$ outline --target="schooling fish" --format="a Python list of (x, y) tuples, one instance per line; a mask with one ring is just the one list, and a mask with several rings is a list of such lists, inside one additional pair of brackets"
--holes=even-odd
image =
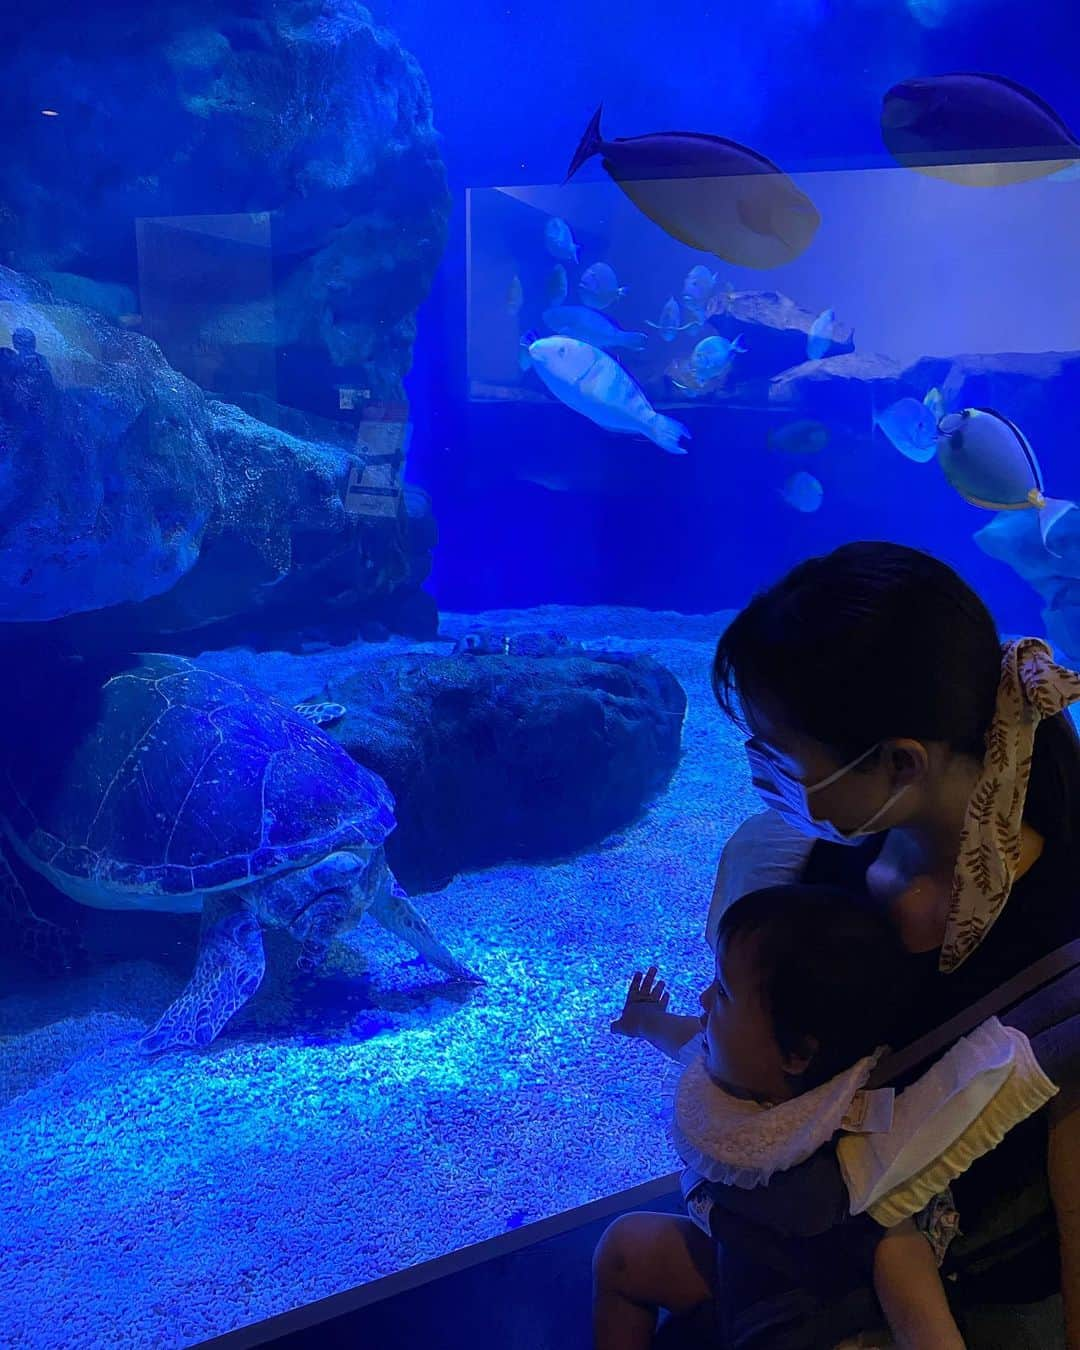
[(568, 294), (568, 279), (566, 269), (562, 264), (556, 264), (549, 275), (546, 284), (546, 296), (550, 305), (558, 306), (563, 304)]
[(555, 259), (577, 262), (580, 250), (566, 221), (560, 218), (550, 218), (545, 227), (545, 240), (548, 251)]
[(597, 263), (592, 265), (583, 272), (578, 284), (580, 297), (584, 304), (598, 310), (605, 310), (628, 293), (628, 288), (620, 286), (615, 272), (607, 263)]
[[(921, 402), (914, 397), (908, 396), (898, 400), (881, 412), (873, 413), (873, 426), (879, 427), (895, 448), (913, 462), (924, 463), (933, 458), (938, 449), (938, 418), (933, 408), (925, 400)], [(940, 398), (938, 391), (934, 390), (927, 395), (928, 400), (933, 394)]]
[(930, 176), (967, 186), (998, 186), (1032, 180), (1074, 167), (1080, 160), (1080, 143), (1056, 111), (1032, 91), (997, 74), (954, 73), (910, 79), (894, 86), (884, 96), (881, 113), (881, 132), (887, 149), (900, 164)]
[(584, 306), (555, 306), (544, 312), (543, 322), (553, 333), (565, 335), (594, 346), (608, 349), (623, 348), (637, 352), (644, 349), (648, 341), (646, 333), (627, 331), (606, 315)]
[(691, 368), (697, 380), (701, 383), (716, 379), (725, 374), (730, 369), (736, 353), (743, 353), (747, 351), (740, 334), (732, 341), (719, 336), (712, 336), (704, 339), (696, 345), (691, 356)]
[(833, 344), (833, 332), (835, 321), (835, 312), (831, 309), (826, 309), (814, 321), (809, 332), (807, 340), (807, 356), (809, 360), (817, 360), (823, 358)]
[(1074, 502), (1044, 497), (1042, 473), (1032, 448), (1023, 432), (1005, 416), (991, 409), (968, 408), (948, 415), (941, 420), (937, 450), (939, 463), (948, 481), (967, 502), (984, 509), (998, 512), (1029, 509), (1038, 510), (1041, 536), (1049, 549), (1053, 526), (1074, 508)]
[(512, 279), (508, 288), (506, 305), (508, 313), (513, 316), (519, 314), (523, 306), (524, 300), (524, 293), (522, 283), (516, 274)]
[(790, 454), (805, 454), (821, 452), (828, 443), (831, 436), (828, 429), (822, 422), (805, 419), (789, 423), (770, 432), (768, 436), (768, 444), (770, 448)]
[(824, 492), (822, 484), (812, 475), (804, 471), (799, 471), (787, 480), (780, 493), (785, 502), (797, 511), (809, 514), (817, 511), (822, 504)]
[(530, 363), (551, 393), (568, 407), (610, 431), (646, 436), (668, 453), (687, 454), (680, 442), (691, 437), (687, 428), (677, 421), (656, 412), (628, 372), (606, 353), (587, 343), (563, 336), (523, 341)]
[(603, 168), (642, 212), (678, 241), (747, 268), (768, 269), (788, 262), (806, 251), (821, 221), (813, 204), (775, 164), (755, 151), (722, 137), (690, 132), (664, 132), (605, 141), (601, 131), (602, 107), (594, 114), (571, 161), (567, 181), (594, 155), (603, 155)]
[(646, 319), (646, 325), (659, 331), (661, 339), (666, 342), (672, 342), (679, 332), (699, 327), (699, 323), (680, 324), (680, 309), (677, 301), (672, 295), (661, 308), (658, 324)]

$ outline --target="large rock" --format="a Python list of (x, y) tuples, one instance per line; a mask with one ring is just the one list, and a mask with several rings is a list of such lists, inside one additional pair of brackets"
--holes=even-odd
[(241, 626), (249, 637), (261, 627), (330, 621), (351, 638), (363, 621), (425, 637), (437, 631), (434, 605), (417, 589), (428, 572), (435, 536), (427, 498), (407, 489), (388, 516), (351, 514), (343, 504), (357, 452), (343, 442), (304, 437), (304, 415), (288, 415), (293, 431), (269, 424), (231, 405), (211, 400), (168, 365), (157, 345), (80, 306), (58, 302), (45, 286), (0, 267), (0, 437), (6, 450), (0, 468), (0, 623), (33, 623), (82, 614), (82, 636), (99, 621), (86, 616), (108, 609), (107, 629), (137, 635)]
[[(784, 294), (767, 291), (730, 292), (723, 300), (722, 308), (711, 318), (711, 324), (719, 334), (731, 340), (742, 334), (746, 351), (736, 356), (729, 387), (770, 379), (779, 372), (807, 361), (807, 342), (817, 315), (802, 308)], [(827, 353), (831, 359), (854, 351), (853, 329), (838, 319), (832, 326), (832, 341)]]
[(444, 248), (449, 200), (426, 83), (413, 57), (354, 0), (163, 0), (149, 4), (99, 0), (72, 22), (69, 6), (5, 6), (0, 28), (7, 56), (0, 97), (6, 149), (0, 165), (0, 262), (56, 281), (58, 294), (99, 305), (119, 319), (137, 283), (143, 294), (143, 319), (174, 365), (218, 393), (250, 388), (254, 346), (276, 361), (277, 392), (287, 401), (330, 410), (342, 383), (396, 399), (410, 360), (416, 314)]
[(350, 709), (335, 733), (356, 759), (382, 776), (395, 794), (398, 827), (388, 840), (388, 859), (403, 885), (413, 893), (444, 885), (458, 872), (512, 859), (558, 858), (590, 846), (631, 821), (666, 784), (678, 763), (686, 697), (672, 673), (644, 655), (595, 654), (545, 657), (404, 655), (379, 658), (354, 674), (329, 683), (324, 695)]

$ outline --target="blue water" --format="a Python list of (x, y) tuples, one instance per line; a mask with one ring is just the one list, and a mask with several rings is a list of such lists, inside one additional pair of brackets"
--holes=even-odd
[[(1004, 631), (1040, 633), (1080, 661), (1080, 557), (1070, 532), (1057, 552), (1042, 545), (1034, 511), (999, 517), (964, 500), (934, 462), (914, 463), (871, 426), (879, 405), (963, 378), (961, 402), (1000, 408), (1030, 439), (1050, 497), (1080, 501), (1080, 268), (1075, 234), (1080, 182), (1048, 179), (1006, 188), (968, 189), (898, 168), (880, 143), (879, 101), (897, 80), (954, 70), (993, 71), (1025, 84), (1078, 126), (1074, 18), (1060, 1), (933, 0), (782, 0), (762, 5), (435, 6), (415, 0), (374, 7), (375, 34), (355, 1), (106, 3), (1, 17), (0, 111), (12, 148), (0, 170), (0, 665), (13, 746), (1, 823), (24, 851), (0, 877), (0, 1343), (14, 1347), (187, 1346), (663, 1175), (676, 1164), (665, 1130), (671, 1073), (651, 1052), (608, 1035), (629, 972), (655, 960), (688, 1011), (709, 967), (701, 933), (718, 850), (755, 805), (736, 734), (716, 713), (707, 679), (712, 646), (734, 609), (797, 560), (855, 538), (893, 539), (937, 553), (979, 588)], [(328, 749), (399, 780), (395, 864), (441, 941), (485, 983), (450, 981), (369, 916), (331, 947), (316, 977), (296, 979), (292, 941), (268, 922), (266, 983), (208, 1047), (145, 1057), (136, 1042), (184, 987), (197, 955), (198, 917), (146, 902), (100, 910), (100, 876), (75, 901), (25, 865), (30, 833), (13, 802), (61, 791), (101, 715), (99, 671), (123, 667), (132, 649), (184, 654), (261, 709), (208, 779), (224, 788), (205, 816), (204, 864), (258, 796), (248, 759), (302, 701), (345, 704)], [(562, 186), (578, 138), (601, 101), (608, 136), (686, 129), (728, 137), (772, 158), (818, 206), (823, 223), (805, 255), (767, 272), (739, 268), (678, 243), (630, 204), (593, 160)], [(595, 426), (518, 365), (520, 339), (543, 327), (547, 219), (569, 220), (585, 266), (608, 261), (630, 291), (609, 314), (650, 341), (622, 361), (656, 407), (689, 429), (686, 456)], [(200, 743), (146, 732), (135, 709), (107, 723), (102, 744), (149, 748), (148, 770), (95, 779), (115, 826), (101, 853), (132, 856), (197, 794)], [(646, 326), (698, 263), (718, 271), (714, 324), (666, 345)], [(713, 331), (732, 337), (751, 315), (727, 385), (707, 399), (686, 396), (666, 369)], [(556, 632), (578, 645), (560, 699), (548, 699), (550, 658), (536, 657), (534, 702), (514, 703), (515, 643)], [(662, 734), (595, 761), (622, 726), (664, 725), (654, 661), (687, 696), (677, 763), (661, 763)], [(467, 662), (448, 663), (454, 642), (479, 629), (501, 650), (480, 727), (469, 720)], [(621, 803), (627, 780), (653, 783), (610, 826), (574, 797), (577, 745), (582, 768)], [(76, 964), (44, 974), (26, 958), (23, 892)], [(803, 369), (802, 329), (831, 307), (855, 351)], [(769, 441), (799, 418), (821, 422), (829, 443), (815, 453), (787, 454)], [(451, 744), (462, 765), (431, 798), (423, 770)], [(595, 657), (612, 651), (637, 675), (632, 696)], [(139, 829), (108, 794), (122, 780), (139, 798)], [(751, 318), (763, 291), (797, 334)], [(525, 291), (519, 313), (506, 304), (515, 275)], [(490, 830), (467, 794), (485, 789)]]

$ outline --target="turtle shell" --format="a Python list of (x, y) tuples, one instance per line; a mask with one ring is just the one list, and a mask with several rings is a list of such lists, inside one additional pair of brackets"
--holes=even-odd
[(393, 797), (383, 780), (360, 765), (318, 727), (258, 691), (175, 656), (149, 654), (108, 679), (101, 688), (95, 717), (55, 764), (47, 753), (10, 779), (4, 804), (5, 824), (20, 854), (62, 890), (102, 906), (130, 897), (177, 897), (238, 886), (280, 871), (303, 866), (341, 848), (379, 845), (394, 827)]

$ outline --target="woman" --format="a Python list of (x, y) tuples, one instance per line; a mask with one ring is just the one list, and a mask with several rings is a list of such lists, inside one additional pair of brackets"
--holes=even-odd
[[(841, 884), (888, 908), (910, 955), (910, 1003), (891, 1043), (903, 1046), (954, 1016), (1044, 955), (1080, 936), (1080, 743), (1064, 706), (1080, 697), (1080, 679), (1054, 666), (1038, 642), (1011, 650), (1005, 662), (993, 619), (975, 593), (942, 562), (892, 543), (859, 543), (802, 564), (741, 611), (719, 642), (712, 675), (720, 706), (750, 731), (747, 750), (757, 788), (773, 811), (746, 823), (724, 851), (710, 926), (733, 893), (730, 872), (742, 870), (757, 846), (768, 850), (754, 884), (774, 879), (777, 868), (806, 882)], [(1080, 1350), (1080, 1116), (1076, 1092), (1064, 1091), (952, 1187), (963, 1232), (969, 1236), (993, 1224), (995, 1206), (1022, 1176), (1047, 1175), (1060, 1237), (1060, 1263), (1070, 1350)], [(620, 1227), (613, 1227), (598, 1252), (598, 1275), (620, 1260)], [(727, 1269), (720, 1296), (748, 1295), (754, 1272)], [(1004, 1290), (1013, 1262), (998, 1265), (995, 1277)], [(627, 1216), (626, 1227), (648, 1216)]]

